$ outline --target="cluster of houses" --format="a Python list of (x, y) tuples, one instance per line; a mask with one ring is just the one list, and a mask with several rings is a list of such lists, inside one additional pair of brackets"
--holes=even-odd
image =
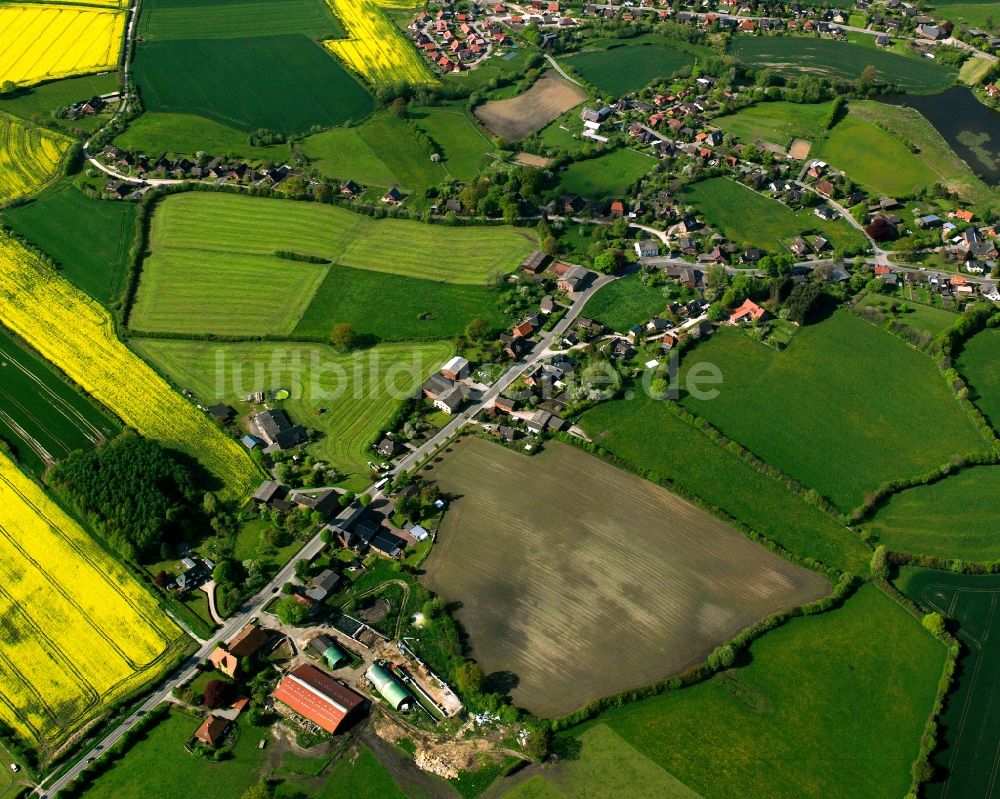
[(475, 3), (469, 10), (458, 13), (441, 8), (434, 15), (422, 10), (410, 25), (411, 34), (416, 46), (442, 73), (453, 72), (475, 67), (495, 51), (508, 43), (508, 38), (499, 22), (487, 20)]
[[(238, 160), (231, 161), (218, 157), (207, 157), (204, 161), (196, 162), (185, 157), (171, 158), (164, 154), (156, 158), (143, 154), (134, 154), (110, 143), (99, 155), (100, 161), (116, 172), (140, 179), (159, 178), (186, 179), (262, 187), (274, 187), (297, 172), (288, 164), (256, 168)], [(112, 197), (125, 198), (136, 191), (135, 185), (117, 180), (110, 180), (105, 191)]]

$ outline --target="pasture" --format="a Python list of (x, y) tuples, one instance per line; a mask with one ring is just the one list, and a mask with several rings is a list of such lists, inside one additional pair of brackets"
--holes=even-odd
[(88, 98), (96, 94), (104, 94), (117, 90), (117, 72), (106, 72), (100, 74), (64, 79), (29, 87), (22, 87), (14, 93), (0, 98), (0, 110), (36, 123), (67, 130), (77, 127), (97, 126), (107, 120), (98, 116), (85, 120), (60, 120), (53, 117), (53, 112), (81, 98)]
[[(628, 758), (646, 758), (689, 789), (677, 796), (716, 799), (765, 796), (771, 799), (819, 799), (854, 796), (870, 799), (897, 799), (907, 792), (924, 725), (931, 712), (946, 654), (945, 647), (922, 629), (918, 621), (873, 585), (864, 585), (839, 608), (822, 614), (793, 619), (753, 642), (740, 665), (693, 686), (606, 711), (593, 722), (557, 735), (554, 748), (587, 757), (586, 733), (603, 724), (638, 754)], [(648, 796), (641, 781), (615, 782), (615, 771), (592, 770), (592, 796)]]
[(594, 158), (574, 162), (559, 175), (562, 187), (566, 192), (578, 194), (586, 198), (597, 199), (621, 198), (631, 186), (651, 171), (657, 162), (655, 158), (628, 148), (620, 148)]
[(144, 588), (6, 457), (0, 453), (0, 504), (5, 509), (0, 530), (0, 634), (2, 657), (0, 719), (42, 752), (43, 760), (87, 722), (155, 680), (171, 665), (171, 654), (183, 636)]
[(936, 778), (925, 786), (922, 792), (929, 799), (964, 797), (975, 798), (987, 796), (984, 789), (996, 775), (999, 766), (996, 731), (1000, 725), (1000, 707), (997, 702), (995, 676), (1000, 668), (1000, 615), (996, 612), (1000, 603), (1000, 575), (973, 576), (926, 569), (903, 568), (895, 583), (910, 598), (929, 610), (939, 612), (957, 623), (957, 630), (951, 630), (964, 644), (957, 671), (957, 684), (949, 695), (939, 723), (939, 748), (933, 761), (937, 767)]
[(990, 327), (967, 340), (956, 359), (956, 368), (969, 384), (971, 399), (990, 422), (994, 429), (1000, 429), (1000, 370), (996, 367), (1000, 360), (1000, 330)]
[(352, 70), (372, 85), (390, 85), (401, 82), (417, 85), (436, 83), (435, 79), (426, 60), (384, 11), (372, 0), (325, 0), (347, 33), (345, 38), (325, 41), (324, 45)]
[(666, 295), (664, 286), (647, 286), (641, 282), (638, 275), (629, 275), (605, 286), (590, 299), (586, 306), (586, 315), (613, 330), (624, 333), (635, 324), (645, 324), (649, 319), (665, 310), (669, 301)]
[(12, 446), (21, 466), (39, 477), (46, 468), (75, 450), (92, 448), (117, 432), (119, 426), (78, 389), (60, 376), (42, 359), (27, 349), (0, 326), (0, 437)]
[(753, 543), (722, 522), (655, 485), (616, 468), (569, 445), (550, 441), (540, 453), (529, 457), (476, 437), (462, 439), (422, 472), (444, 492), (458, 497), (445, 515), (436, 544), (426, 563), (426, 587), (449, 602), (461, 603), (455, 615), (469, 635), (472, 655), (487, 672), (512, 672), (519, 680), (512, 693), (515, 703), (545, 717), (568, 713), (597, 697), (633, 688), (676, 674), (701, 661), (717, 645), (762, 616), (809, 602), (830, 592), (829, 584), (817, 575), (786, 562)]
[[(986, 444), (950, 393), (930, 359), (879, 328), (841, 311), (825, 321), (800, 328), (786, 349), (780, 353), (732, 328), (723, 328), (694, 352), (683, 366), (702, 361), (715, 364), (724, 374), (718, 397), (710, 400), (683, 399), (686, 406), (785, 474), (818, 491), (845, 512), (861, 504), (865, 495), (887, 480), (911, 476), (936, 468), (953, 456), (985, 449)], [(936, 422), (929, 430), (922, 421), (931, 418)], [(906, 403), (894, 401), (906, 396)]]
[(861, 573), (866, 569), (872, 553), (858, 537), (825, 514), (790, 491), (780, 482), (759, 472), (673, 413), (664, 403), (651, 399), (643, 392), (637, 392), (635, 398), (602, 403), (583, 414), (578, 423), (596, 445), (627, 462), (640, 473), (656, 480), (664, 479), (715, 507), (752, 530), (800, 556), (815, 559), (833, 568)]
[(453, 106), (423, 106), (411, 107), (408, 118), (429, 137), (442, 150), (444, 167), (448, 174), (460, 180), (472, 180), (491, 161), (489, 154), (493, 152), (493, 144), (479, 129), (462, 106), (457, 104)]
[(0, 112), (0, 205), (37, 192), (54, 180), (71, 143), (70, 139), (62, 135), (36, 126), (8, 114)]
[(854, 308), (873, 307), (889, 317), (913, 329), (924, 331), (934, 335), (951, 326), (957, 321), (957, 314), (940, 307), (925, 304), (917, 300), (907, 302), (908, 294), (905, 287), (898, 296), (888, 296), (880, 294), (867, 293), (857, 296), (854, 301)]
[(301, 33), (313, 39), (334, 38), (345, 34), (324, 0), (282, 0), (281, 4), (262, 0), (172, 0), (144, 0), (138, 30), (144, 40), (165, 39), (185, 40), (199, 38), (247, 38), (265, 35), (271, 36)]
[(583, 102), (587, 96), (584, 90), (559, 76), (554, 70), (547, 70), (528, 90), (517, 96), (506, 99), (489, 101), (477, 107), (473, 113), (489, 131), (504, 141), (515, 142), (543, 128), (562, 114)]
[(170, 390), (166, 382), (122, 344), (116, 335), (111, 318), (101, 305), (59, 276), (5, 233), (0, 236), (0, 293), (4, 298), (4, 324), (129, 426), (144, 436), (196, 458), (215, 479), (205, 481), (226, 500), (236, 500), (246, 496), (259, 481), (260, 471), (235, 441), (229, 438), (189, 402)]
[(645, 36), (632, 39), (604, 39), (590, 45), (586, 49), (563, 57), (563, 66), (570, 68), (586, 81), (613, 98), (641, 89), (657, 79), (670, 77), (682, 67), (692, 65), (696, 54), (707, 53), (707, 49), (655, 36)]
[(444, 164), (431, 161), (432, 149), (419, 139), (405, 121), (384, 111), (377, 113), (360, 125), (330, 130), (313, 135), (303, 142), (303, 149), (320, 172), (330, 177), (386, 188), (396, 186), (406, 193), (442, 183), (448, 173)]
[(719, 128), (748, 144), (761, 140), (787, 147), (793, 138), (801, 138), (813, 141), (823, 134), (823, 121), (830, 109), (832, 103), (803, 104), (778, 101), (760, 103), (741, 109), (735, 113), (716, 118), (714, 122)]
[(818, 233), (828, 240), (835, 250), (850, 251), (865, 249), (865, 240), (862, 234), (842, 219), (828, 221), (815, 216), (811, 209), (792, 210), (778, 201), (762, 195), (728, 178), (718, 177), (691, 184), (685, 187), (681, 194), (685, 203), (693, 205), (703, 216), (708, 225), (741, 247), (756, 247), (774, 253), (787, 253), (790, 241), (796, 236), (807, 231)]
[(164, 152), (193, 159), (199, 151), (222, 157), (230, 156), (256, 162), (285, 163), (290, 157), (290, 147), (286, 144), (276, 144), (264, 147), (251, 147), (246, 133), (207, 118), (191, 114), (152, 112), (147, 111), (129, 124), (128, 128), (115, 138), (114, 143), (121, 148), (134, 153), (157, 154)]
[(891, 550), (948, 559), (982, 562), (1000, 560), (1000, 538), (997, 534), (997, 514), (995, 498), (1000, 487), (1000, 466), (984, 466), (966, 469), (932, 484), (911, 488), (894, 495), (865, 526), (877, 540)]
[(912, 153), (904, 141), (884, 131), (862, 118), (851, 113), (839, 122), (814, 146), (811, 155), (826, 161), (847, 173), (857, 183), (877, 195), (900, 196), (919, 192), (935, 181), (935, 176), (924, 163), (920, 155)]
[(366, 118), (374, 108), (373, 98), (323, 47), (302, 33), (241, 38), (155, 40), (141, 43), (135, 51), (134, 72), (146, 111), (199, 115), (246, 133), (263, 127), (285, 133), (306, 131), (314, 125), (331, 126)]
[(19, 86), (112, 68), (118, 63), (126, 15), (116, 9), (36, 3), (0, 5), (0, 31), (4, 32), (0, 46), (0, 82), (10, 81)]
[(324, 258), (340, 265), (457, 284), (482, 285), (492, 274), (511, 272), (536, 246), (534, 231), (502, 226), (447, 227), (397, 219), (376, 219), (331, 205), (194, 192), (169, 196), (158, 204), (151, 227), (150, 248), (155, 256), (159, 252), (187, 252), (192, 262), (206, 253), (237, 253), (241, 256), (269, 256), (279, 249)]
[(842, 41), (809, 37), (779, 36), (734, 38), (730, 52), (739, 60), (756, 69), (766, 68), (787, 76), (809, 74), (828, 78), (832, 80), (855, 81), (867, 65), (875, 66), (879, 80), (909, 93), (933, 93), (943, 91), (954, 82), (958, 70), (927, 59), (900, 55)]
[(253, 391), (286, 388), (292, 395), (280, 404), (294, 421), (320, 433), (310, 450), (316, 461), (325, 461), (363, 486), (369, 484), (366, 463), (373, 456), (369, 446), (384, 431), (402, 403), (429, 374), (435, 371), (454, 353), (450, 343), (382, 344), (360, 352), (340, 353), (325, 345), (282, 342), (246, 342), (230, 343), (160, 339), (132, 339), (134, 349), (179, 387), (193, 392), (204, 404), (226, 401), (242, 412), (250, 410), (245, 398)]
[(961, 22), (975, 28), (988, 29), (995, 27), (997, 20), (996, 3), (992, 0), (938, 0), (934, 4), (934, 13), (938, 14), (941, 18), (951, 20), (957, 25)]
[(134, 204), (90, 199), (69, 181), (62, 181), (25, 204), (7, 209), (0, 216), (0, 220), (18, 234), (47, 254), (57, 265), (61, 275), (107, 307), (120, 300), (123, 274), (129, 246), (132, 242), (136, 211)]
[(417, 339), (423, 340), (452, 338), (461, 333), (473, 318), (482, 318), (498, 330), (514, 322), (499, 309), (500, 292), (485, 286), (460, 285), (332, 265), (294, 330), (295, 335), (326, 339), (334, 323), (345, 322), (352, 324), (359, 335), (383, 341)]

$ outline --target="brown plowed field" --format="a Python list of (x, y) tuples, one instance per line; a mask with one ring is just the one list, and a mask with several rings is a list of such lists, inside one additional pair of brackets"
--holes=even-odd
[(761, 617), (814, 600), (830, 592), (826, 580), (777, 557), (717, 519), (667, 491), (567, 445), (551, 442), (532, 458), (471, 436), (456, 443), (441, 461), (424, 473), (447, 494), (459, 496), (447, 511), (424, 578), (429, 588), (450, 602), (461, 603), (455, 614), (469, 635), (473, 655), (488, 673), (510, 671), (518, 678), (513, 701), (539, 715), (554, 716), (570, 712), (592, 699), (666, 678), (700, 662), (717, 645)]
[(517, 141), (544, 127), (563, 113), (584, 101), (587, 96), (583, 89), (565, 80), (553, 70), (548, 70), (525, 92), (513, 98), (488, 102), (475, 109), (475, 114), (487, 129), (505, 141)]

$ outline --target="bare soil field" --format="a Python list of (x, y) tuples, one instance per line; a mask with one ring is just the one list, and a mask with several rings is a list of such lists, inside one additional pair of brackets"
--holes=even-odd
[(488, 102), (475, 109), (475, 114), (487, 129), (505, 141), (517, 141), (544, 127), (562, 114), (585, 100), (587, 96), (583, 89), (565, 80), (553, 70), (547, 70), (532, 86), (529, 90), (513, 98)]
[(808, 157), (811, 147), (811, 142), (805, 139), (799, 138), (793, 138), (788, 155), (792, 158), (798, 160), (803, 160)]
[(513, 701), (539, 715), (551, 717), (571, 712), (595, 698), (667, 678), (701, 661), (717, 645), (761, 617), (817, 599), (830, 591), (823, 577), (778, 558), (717, 519), (663, 489), (565, 444), (549, 442), (542, 453), (529, 457), (472, 436), (460, 441), (423, 473), (446, 494), (456, 497), (447, 511), (423, 578), (429, 588), (447, 601), (460, 603), (455, 615), (468, 634), (472, 654), (488, 673), (509, 672), (516, 676)]
[(522, 152), (515, 155), (513, 160), (517, 163), (528, 166), (540, 168), (547, 168), (553, 163), (553, 159)]

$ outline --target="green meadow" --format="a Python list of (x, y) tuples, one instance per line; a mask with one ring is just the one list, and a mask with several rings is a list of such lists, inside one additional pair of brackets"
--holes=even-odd
[(824, 495), (845, 512), (860, 505), (866, 494), (888, 480), (907, 477), (933, 470), (954, 456), (986, 449), (987, 444), (953, 398), (931, 359), (876, 327), (846, 313), (838, 312), (825, 321), (800, 328), (786, 349), (779, 352), (732, 328), (723, 328), (688, 357), (688, 363), (709, 362), (720, 368), (724, 381), (716, 398), (704, 401), (686, 397), (685, 405), (779, 470)]

